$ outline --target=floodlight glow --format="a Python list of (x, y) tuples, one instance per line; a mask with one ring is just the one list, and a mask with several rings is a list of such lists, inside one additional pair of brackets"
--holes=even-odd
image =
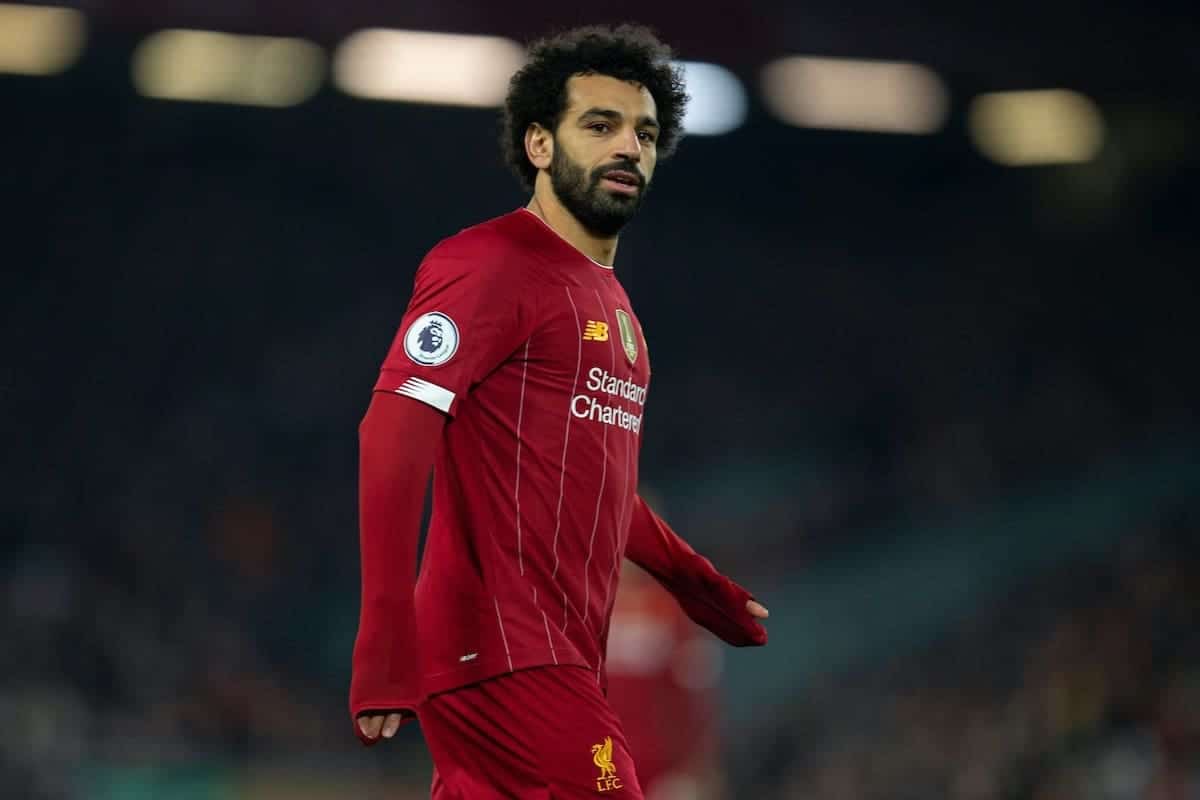
[(763, 68), (762, 83), (765, 101), (772, 112), (786, 123), (804, 127), (888, 133), (924, 134), (936, 132), (944, 124), (948, 103), (947, 91), (941, 78), (929, 68), (913, 63), (793, 56), (774, 61)]
[(367, 29), (352, 34), (336, 50), (333, 73), (335, 84), (347, 94), (370, 99), (476, 107), (497, 107), (503, 103), (511, 75), (525, 63), (525, 51), (517, 42), (501, 37), (422, 32), (384, 29)]
[(134, 54), (132, 68), (134, 84), (142, 95), (162, 99), (273, 107), (293, 106), (306, 100), (318, 90), (324, 77), (325, 54), (317, 44), (300, 39), (241, 35), (197, 30), (164, 30), (150, 36), (139, 45)]
[(1094, 158), (1103, 144), (1104, 126), (1100, 112), (1091, 100), (1076, 92), (1060, 89), (988, 93), (973, 99), (968, 114), (969, 132), (977, 148), (989, 159), (1006, 166), (1020, 166), (1086, 162)]
[(719, 135), (727, 133), (739, 127), (745, 120), (748, 106), (746, 92), (740, 80), (726, 68), (715, 64), (699, 62), (678, 62), (677, 64), (683, 71), (686, 88), (690, 98), (683, 124), (685, 133), (696, 135)]
[(39, 76), (60, 73), (74, 64), (83, 50), (86, 39), (86, 28), (83, 14), (72, 9), (56, 7), (17, 5), (0, 3), (0, 73), (8, 73)]

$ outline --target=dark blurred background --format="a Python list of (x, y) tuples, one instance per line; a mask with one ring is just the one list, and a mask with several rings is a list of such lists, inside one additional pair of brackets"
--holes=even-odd
[[(1200, 797), (1200, 473), (1195, 334), (1199, 25), (1191, 6), (1025, 2), (977, 7), (871, 3), (611, 3), (596, 9), (455, 2), (428, 5), (99, 1), (79, 5), (58, 40), (16, 5), (0, 8), (0, 137), (3, 148), (0, 411), (0, 796), (7, 799), (427, 797), (429, 762), (415, 725), (390, 746), (363, 750), (352, 737), (344, 703), (357, 610), (356, 427), (405, 304), (416, 263), (437, 240), (526, 202), (499, 160), (496, 109), (367, 100), (337, 88), (334, 53), (350, 33), (370, 26), (504, 36), (522, 43), (556, 26), (631, 18), (654, 26), (685, 60), (723, 65), (745, 91), (746, 116), (725, 134), (687, 136), (621, 241), (617, 269), (643, 320), (655, 365), (643, 452), (643, 487), (678, 530), (772, 607), (769, 648), (707, 655), (705, 679), (679, 679), (711, 702), (701, 771), (685, 757), (651, 800), (738, 798), (1088, 798), (1182, 800)], [(167, 27), (302, 38), (318, 48), (312, 90), (278, 106), (149, 98), (133, 66), (149, 37)], [(943, 87), (944, 111), (920, 134), (792, 125), (767, 96), (764, 66), (795, 54), (921, 63)], [(981, 95), (1062, 88), (1086, 98), (1102, 138), (1087, 154), (1007, 166), (980, 142), (1009, 124), (977, 116)], [(625, 638), (632, 668), (656, 639)]]

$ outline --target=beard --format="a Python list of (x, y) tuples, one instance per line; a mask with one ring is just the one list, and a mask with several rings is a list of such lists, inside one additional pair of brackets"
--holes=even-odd
[(590, 173), (570, 158), (559, 142), (553, 154), (549, 172), (554, 192), (567, 210), (591, 233), (600, 237), (614, 237), (636, 213), (648, 188), (648, 184), (642, 178), (638, 193), (631, 195), (624, 195), (604, 189), (599, 183), (606, 173), (618, 169), (641, 175), (640, 170), (632, 162), (616, 162), (597, 168)]

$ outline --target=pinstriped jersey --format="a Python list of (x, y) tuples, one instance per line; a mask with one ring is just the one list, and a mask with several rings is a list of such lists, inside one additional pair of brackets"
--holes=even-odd
[(434, 247), (417, 270), (413, 294), (375, 388), (432, 405), (449, 416), (435, 464), (432, 515), (415, 592), (423, 692), (432, 694), (522, 668), (551, 664), (584, 665), (602, 680), (605, 643), (637, 488), (638, 459), (650, 370), (643, 330), (613, 270), (588, 259), (529, 211), (522, 209), (463, 231)]

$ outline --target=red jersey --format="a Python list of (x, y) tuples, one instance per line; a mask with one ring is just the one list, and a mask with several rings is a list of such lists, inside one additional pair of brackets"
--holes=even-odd
[(617, 580), (636, 501), (639, 448), (650, 370), (642, 329), (613, 270), (589, 259), (528, 210), (521, 209), (446, 238), (427, 255), (416, 274), (413, 296), (374, 390), (413, 397), (450, 415), (435, 462), (433, 511), (415, 594), (422, 693), (434, 694), (524, 667), (570, 663), (588, 668), (602, 681), (605, 645)]

